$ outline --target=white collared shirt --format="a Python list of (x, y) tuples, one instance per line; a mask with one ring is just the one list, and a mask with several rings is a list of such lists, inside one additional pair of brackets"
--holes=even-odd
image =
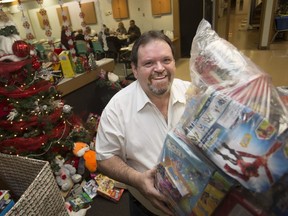
[(109, 102), (103, 111), (97, 133), (96, 142), (97, 160), (104, 160), (116, 155), (122, 158), (128, 165), (141, 172), (154, 167), (158, 162), (167, 133), (175, 127), (183, 113), (185, 108), (186, 102), (185, 94), (191, 82), (174, 79), (172, 87), (168, 110), (168, 124), (164, 117), (154, 104), (149, 99), (141, 87), (138, 81), (136, 81), (117, 93)]

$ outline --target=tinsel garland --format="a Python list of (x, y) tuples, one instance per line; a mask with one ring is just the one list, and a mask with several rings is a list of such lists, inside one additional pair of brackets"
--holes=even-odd
[(10, 73), (14, 73), (19, 70), (26, 65), (30, 64), (32, 63), (32, 59), (24, 59), (26, 60), (10, 63), (12, 62), (0, 62), (0, 76), (3, 77), (9, 77), (10, 75)]
[(3, 95), (7, 97), (14, 98), (25, 98), (36, 94), (42, 91), (47, 91), (53, 85), (50, 82), (43, 80), (25, 89), (21, 89), (9, 90), (5, 87), (0, 87), (0, 95)]
[(39, 126), (39, 127), (43, 126), (49, 122), (55, 122), (59, 119), (62, 114), (62, 109), (55, 109), (53, 113), (52, 113), (48, 116), (43, 116), (41, 119), (41, 123), (39, 120), (39, 116), (33, 116), (28, 119), (30, 120), (24, 121), (17, 121), (19, 122), (4, 120), (0, 121), (0, 127), (6, 130), (8, 130), (14, 132), (21, 132), (27, 128), (35, 126)]
[(89, 37), (88, 33), (86, 29), (86, 24), (84, 19), (85, 15), (85, 14), (82, 10), (81, 0), (74, 0), (77, 1), (79, 6), (80, 10), (79, 16), (81, 20), (81, 26), (83, 30), (84, 36), (85, 42), (86, 40), (86, 45), (89, 51), (91, 50), (91, 49), (90, 45), (88, 41), (89, 41)]
[(101, 31), (103, 32), (102, 36), (103, 42), (103, 47), (104, 51), (108, 51), (108, 47), (107, 43), (106, 36), (104, 33), (105, 28), (104, 30), (102, 15), (101, 16), (102, 12), (101, 11), (100, 0), (96, 0), (96, 6), (97, 14), (99, 14), (99, 23), (101, 27)]
[(48, 43), (50, 46), (51, 51), (53, 52), (54, 50), (55, 49), (53, 40), (52, 35), (51, 27), (48, 19), (47, 12), (43, 7), (42, 4), (43, 4), (43, 0), (37, 0), (35, 1), (39, 4), (40, 8), (39, 12), (43, 19), (43, 23), (45, 31), (45, 35), (46, 35), (48, 39)]
[(25, 15), (24, 13), (23, 6), (21, 0), (18, 0), (18, 9), (21, 11), (22, 15), (21, 22), (22, 20), (22, 25), (25, 29), (26, 33), (26, 39), (29, 41), (35, 39), (34, 34), (33, 36), (32, 31), (30, 27), (31, 25), (29, 21)]
[(76, 54), (76, 51), (74, 45), (73, 39), (72, 37), (72, 33), (70, 27), (69, 27), (71, 23), (69, 23), (69, 21), (65, 12), (63, 8), (63, 0), (58, 0), (58, 2), (60, 6), (61, 10), (61, 14), (63, 23), (61, 24), (64, 26), (65, 30), (65, 35), (66, 35), (68, 39), (69, 49), (72, 56), (72, 60), (75, 64), (77, 60)]
[(39, 150), (39, 149), (51, 139), (55, 139), (64, 138), (68, 136), (70, 129), (71, 131), (71, 126), (65, 122), (61, 122), (58, 126), (54, 127), (52, 131), (48, 134), (44, 134), (36, 137), (28, 137), (30, 138), (20, 137), (12, 138), (1, 141), (0, 150), (1, 152), (5, 152), (5, 148), (6, 149), (6, 153), (11, 153), (11, 152), (14, 147), (18, 151), (13, 153), (20, 154), (26, 152)]

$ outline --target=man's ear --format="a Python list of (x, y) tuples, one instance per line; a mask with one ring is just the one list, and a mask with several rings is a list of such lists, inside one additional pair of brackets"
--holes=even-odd
[(136, 67), (134, 63), (131, 63), (131, 68), (135, 78), (137, 79), (138, 75), (137, 67)]

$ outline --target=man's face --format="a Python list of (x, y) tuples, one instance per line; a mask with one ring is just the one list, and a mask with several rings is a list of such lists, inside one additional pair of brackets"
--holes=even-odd
[(138, 64), (137, 68), (132, 63), (132, 69), (135, 77), (139, 82), (141, 86), (149, 98), (150, 95), (159, 96), (163, 95), (168, 92), (169, 92), (172, 82), (174, 78), (176, 68), (175, 67), (175, 61), (170, 46), (166, 42), (159, 40), (153, 40), (147, 44), (139, 47), (138, 54)]
[(135, 22), (131, 21), (130, 24), (131, 27), (135, 26)]

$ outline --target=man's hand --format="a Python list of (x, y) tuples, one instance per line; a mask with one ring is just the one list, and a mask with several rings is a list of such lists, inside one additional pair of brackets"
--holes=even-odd
[(140, 173), (137, 177), (135, 188), (140, 192), (141, 192), (144, 197), (149, 200), (154, 207), (161, 210), (165, 214), (173, 216), (174, 215), (172, 211), (168, 208), (166, 204), (167, 202), (167, 198), (157, 190), (154, 186), (156, 168), (153, 168), (155, 169), (145, 171), (144, 173)]

